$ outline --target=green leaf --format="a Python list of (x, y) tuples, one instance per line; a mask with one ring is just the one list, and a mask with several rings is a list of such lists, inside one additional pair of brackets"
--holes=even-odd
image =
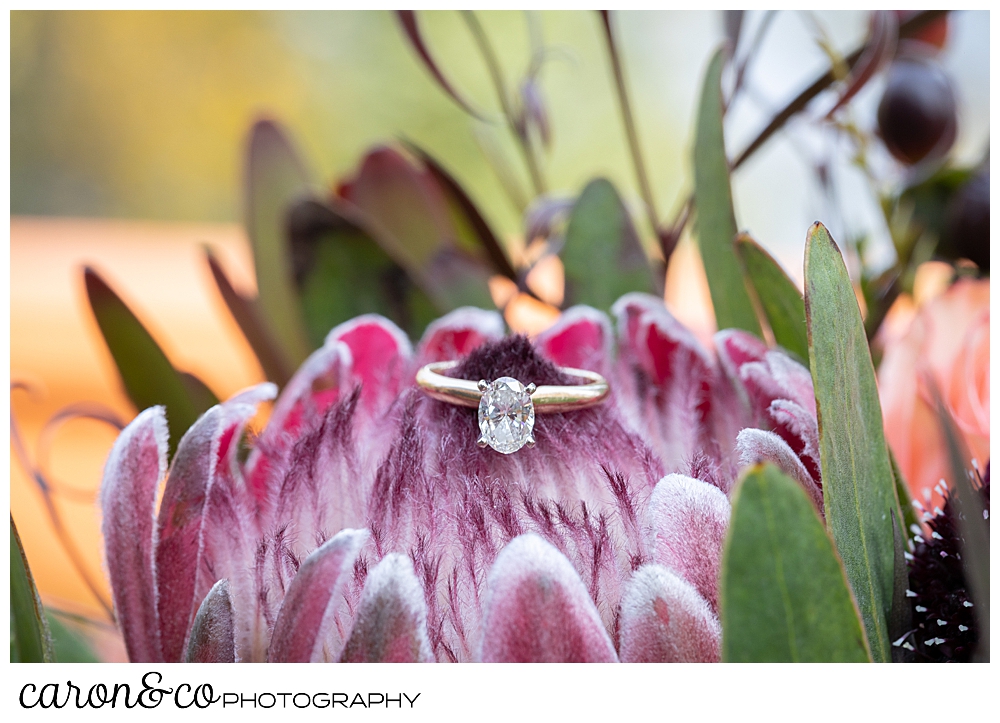
[(724, 551), (720, 587), (724, 662), (870, 662), (862, 625), (841, 564), (831, 540), (814, 507), (800, 485), (768, 463), (750, 468), (739, 482), (732, 498), (733, 510)]
[(293, 253), (296, 260), (296, 278), (307, 328), (313, 343), (320, 346), (331, 328), (362, 313), (379, 313), (391, 319), (413, 338), (418, 338), (423, 330), (438, 314), (429, 296), (412, 281), (405, 270), (374, 240), (369, 232), (342, 214), (350, 213), (334, 200), (327, 205), (311, 199), (296, 206), (291, 217)]
[(774, 258), (753, 239), (745, 234), (738, 234), (735, 244), (735, 249), (743, 270), (746, 287), (753, 290), (776, 343), (798, 357), (803, 363), (808, 361), (808, 344), (804, 300), (794, 283)]
[(42, 607), (24, 550), (14, 522), (11, 516), (10, 521), (10, 604), (11, 626), (11, 662), (53, 662), (54, 658), (51, 636), (45, 619), (42, 613)]
[(63, 622), (63, 614), (46, 608), (45, 615), (52, 637), (54, 653), (54, 662), (65, 663), (85, 663), (100, 662), (98, 658), (84, 637), (75, 630), (75, 626)]
[(892, 517), (898, 513), (894, 480), (884, 433), (874, 371), (858, 303), (840, 251), (823, 225), (816, 223), (808, 233), (805, 260), (805, 301), (809, 340), (809, 358), (816, 400), (826, 517), (862, 614), (873, 659), (885, 663), (891, 658), (887, 619), (891, 609), (894, 583), (894, 552)]
[(305, 168), (284, 131), (274, 121), (260, 120), (251, 129), (245, 172), (246, 192), (245, 225), (253, 250), (261, 315), (269, 330), (296, 367), (304, 360), (310, 351), (292, 278), (292, 266), (287, 235), (287, 212), (292, 203), (309, 194), (310, 184)]
[(207, 245), (204, 250), (209, 267), (219, 292), (255, 354), (267, 378), (281, 387), (285, 385), (295, 371), (294, 363), (271, 332), (270, 328), (264, 320), (258, 299), (245, 297), (235, 290), (221, 266)]
[(346, 185), (344, 202), (355, 209), (352, 222), (361, 227), (383, 248), (432, 299), (440, 313), (462, 306), (494, 307), (488, 286), (490, 271), (481, 254), (472, 253), (460, 246), (444, 192), (429, 171), (416, 168), (404, 157), (392, 148), (378, 147), (367, 154), (355, 179)]
[(732, 245), (737, 234), (729, 177), (729, 167), (724, 143), (721, 77), (725, 59), (724, 49), (720, 48), (711, 60), (705, 78), (699, 105), (694, 153), (695, 189), (695, 202), (697, 217), (697, 235), (709, 285), (718, 328), (740, 328), (760, 336), (761, 330), (743, 280), (743, 276)]
[(563, 248), (560, 253), (565, 275), (565, 305), (585, 304), (607, 311), (617, 299), (631, 291), (642, 291), (655, 294), (656, 290), (651, 268), (625, 206), (613, 185), (605, 179), (596, 179), (587, 184), (571, 211)]
[(130, 309), (94, 269), (86, 267), (84, 271), (86, 289), (91, 308), (120, 374), (127, 394), (137, 409), (142, 410), (155, 405), (164, 405), (167, 409), (171, 455), (182, 435), (201, 414), (219, 401), (205, 385), (191, 375), (176, 371), (154, 339)]

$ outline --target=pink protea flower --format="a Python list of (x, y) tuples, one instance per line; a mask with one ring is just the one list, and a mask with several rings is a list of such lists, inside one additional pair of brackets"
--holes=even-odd
[[(607, 315), (584, 306), (571, 309), (533, 344), (521, 336), (505, 337), (499, 314), (461, 308), (430, 325), (415, 352), (399, 329), (379, 316), (363, 316), (337, 327), (284, 388), (260, 437), (245, 440), (244, 428), (260, 403), (276, 396), (274, 384), (260, 384), (209, 410), (182, 438), (168, 473), (166, 466), (167, 435), (163, 408), (146, 409), (121, 433), (108, 460), (102, 490), (107, 563), (122, 631), (132, 661), (716, 661), (720, 653), (717, 580), (730, 509), (727, 497), (741, 458), (774, 457), (810, 489), (818, 489), (814, 410), (808, 372), (744, 332), (721, 331), (711, 354), (653, 297), (630, 293), (614, 306), (617, 336)], [(423, 363), (461, 358), (455, 376), (471, 379), (511, 376), (538, 384), (572, 384), (555, 365), (591, 369), (608, 377), (613, 394), (602, 407), (536, 417), (536, 448), (506, 455), (477, 447), (476, 411), (430, 399), (416, 388), (413, 375)], [(158, 510), (158, 487), (167, 478)]]

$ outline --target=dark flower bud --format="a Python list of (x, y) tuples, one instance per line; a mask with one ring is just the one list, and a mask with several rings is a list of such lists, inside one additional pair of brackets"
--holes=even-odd
[(878, 123), (879, 131), (889, 151), (900, 161), (907, 164), (916, 164), (930, 155), (942, 156), (949, 150), (955, 139), (957, 122), (955, 97), (948, 76), (937, 62), (929, 57), (915, 54), (909, 57), (900, 57), (890, 65), (886, 89), (878, 109)]
[(939, 253), (944, 249), (947, 254), (956, 258), (966, 258), (971, 260), (984, 272), (989, 273), (990, 239), (990, 189), (989, 170), (987, 166), (977, 173), (959, 189), (949, 204), (945, 235)]
[[(979, 616), (974, 612), (975, 604), (970, 598), (961, 554), (966, 543), (960, 534), (958, 515), (952, 492), (948, 490), (943, 510), (935, 508), (935, 514), (923, 513), (931, 534), (916, 530), (914, 550), (908, 559), (909, 585), (906, 594), (912, 609), (912, 630), (894, 642), (895, 646), (912, 652), (918, 662), (970, 662), (980, 639)], [(984, 474), (972, 487), (982, 498), (987, 524), (990, 505), (989, 463)]]

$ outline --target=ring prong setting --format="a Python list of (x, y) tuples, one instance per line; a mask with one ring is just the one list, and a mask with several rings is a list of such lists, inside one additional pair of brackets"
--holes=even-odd
[(486, 392), (488, 386), (488, 382), (484, 379), (479, 379), (477, 386), (480, 392)]
[(532, 434), (527, 440), (525, 444), (526, 447), (530, 449), (535, 447), (536, 443), (536, 441)]
[(480, 436), (477, 442), (478, 447), (483, 448), (487, 447), (488, 446), (488, 442), (484, 437)]
[(529, 383), (525, 388), (526, 393), (530, 396), (531, 395), (535, 392), (537, 388), (535, 384), (533, 383)]

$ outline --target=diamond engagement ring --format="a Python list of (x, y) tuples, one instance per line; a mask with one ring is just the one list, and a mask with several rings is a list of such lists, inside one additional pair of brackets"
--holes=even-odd
[(564, 374), (586, 380), (584, 384), (567, 386), (524, 384), (511, 377), (501, 377), (490, 382), (484, 379), (477, 382), (445, 376), (441, 373), (458, 365), (457, 360), (426, 364), (417, 373), (416, 382), (426, 394), (441, 401), (468, 407), (478, 407), (480, 436), (477, 442), (480, 447), (489, 446), (500, 453), (511, 454), (524, 446), (533, 447), (535, 443), (533, 432), (535, 413), (558, 413), (578, 410), (599, 404), (607, 397), (609, 390), (607, 381), (599, 374), (590, 371), (566, 367), (557, 368)]

